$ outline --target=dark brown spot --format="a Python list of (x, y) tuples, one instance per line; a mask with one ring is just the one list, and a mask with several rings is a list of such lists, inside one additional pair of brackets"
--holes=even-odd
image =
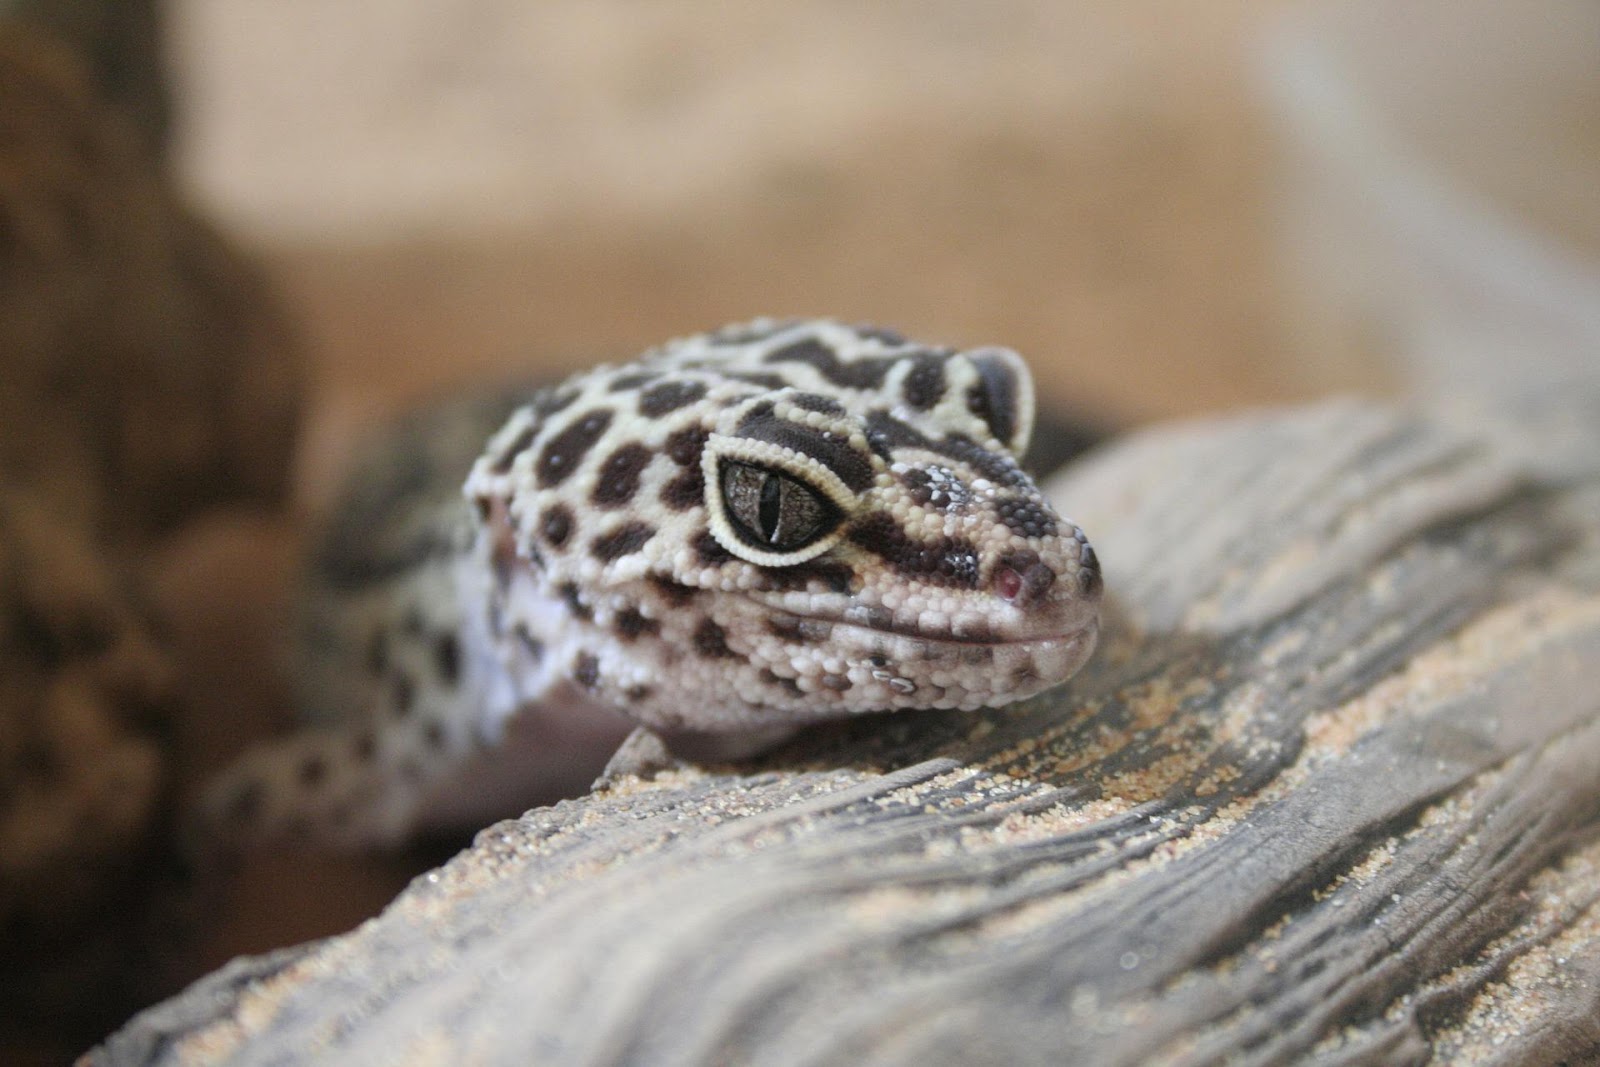
[(752, 424), (767, 420), (773, 417), (776, 406), (774, 400), (766, 399), (758, 402), (751, 406), (741, 417), (739, 425), (740, 429)]
[(479, 523), (486, 524), (491, 520), (494, 510), (493, 502), (488, 496), (479, 495), (472, 499)]
[(853, 491), (862, 492), (874, 483), (875, 473), (871, 457), (852, 446), (844, 435), (780, 418), (758, 405), (740, 421), (737, 432), (739, 436), (747, 439), (773, 443), (800, 453), (822, 464), (834, 473)]
[(932, 477), (925, 468), (916, 467), (905, 471), (899, 475), (899, 480), (907, 487), (910, 498), (916, 505), (926, 507), (931, 503), (934, 495)]
[(460, 646), (457, 637), (452, 634), (442, 634), (436, 640), (434, 647), (436, 669), (442, 681), (447, 685), (454, 686), (459, 679), (460, 669)]
[(624, 689), (624, 696), (628, 701), (636, 703), (644, 701), (652, 695), (653, 690), (650, 686), (643, 684), (634, 684)]
[(412, 636), (420, 635), (425, 627), (422, 615), (419, 609), (413, 605), (406, 610), (400, 621), (400, 628), (403, 633)]
[(297, 776), (301, 785), (310, 788), (318, 786), (326, 779), (328, 768), (325, 759), (320, 755), (309, 755), (299, 765)]
[(264, 789), (259, 781), (247, 781), (234, 790), (225, 805), (225, 817), (228, 821), (239, 824), (254, 822), (260, 814), (264, 799)]
[(648, 579), (654, 587), (671, 606), (682, 607), (694, 599), (698, 592), (695, 588), (678, 582), (668, 577), (656, 574), (651, 574)]
[(540, 527), (541, 535), (550, 546), (559, 549), (565, 544), (571, 533), (574, 523), (572, 513), (567, 506), (557, 503), (546, 509), (541, 517)]
[(653, 452), (638, 442), (630, 442), (613, 451), (602, 463), (591, 499), (596, 504), (603, 507), (615, 507), (627, 503), (638, 490), (641, 474), (653, 457)]
[(541, 662), (545, 653), (544, 643), (532, 634), (524, 623), (518, 623), (514, 628), (515, 635), (535, 663)]
[(389, 636), (387, 630), (380, 628), (374, 630), (370, 636), (364, 656), (365, 668), (371, 675), (382, 675), (387, 668), (389, 661)]
[(608, 387), (609, 392), (620, 392), (634, 389), (653, 381), (660, 377), (659, 373), (653, 372), (638, 372), (619, 376), (613, 380)]
[(629, 522), (610, 532), (596, 537), (591, 544), (591, 555), (597, 560), (603, 563), (609, 563), (639, 550), (656, 534), (656, 528), (644, 522)]
[(565, 603), (570, 613), (576, 618), (587, 621), (592, 619), (593, 615), (592, 609), (583, 602), (579, 588), (576, 583), (570, 581), (561, 584), (557, 591)]
[(535, 426), (529, 426), (520, 431), (514, 439), (505, 447), (492, 465), (493, 472), (497, 474), (505, 474), (511, 469), (517, 456), (526, 450), (533, 443), (537, 432)]
[(726, 634), (722, 627), (710, 618), (705, 618), (697, 626), (692, 636), (693, 646), (697, 653), (706, 658), (737, 658), (737, 654), (726, 644)]
[(972, 621), (964, 624), (959, 636), (964, 640), (980, 642), (989, 642), (996, 639), (996, 635), (992, 627), (985, 622), (979, 621)]
[(575, 682), (581, 687), (588, 690), (593, 690), (598, 685), (599, 677), (599, 659), (591, 653), (584, 652), (577, 655), (573, 661), (572, 670), (572, 676)]
[(702, 453), (709, 436), (709, 431), (703, 427), (696, 425), (679, 430), (668, 436), (663, 450), (679, 466), (700, 468)]
[(826, 673), (821, 676), (820, 682), (823, 687), (836, 692), (848, 691), (852, 684), (846, 675)]
[(590, 412), (570, 424), (546, 443), (540, 451), (535, 467), (540, 488), (551, 488), (564, 482), (579, 466), (589, 451), (605, 433), (611, 424), (613, 413), (610, 408), (602, 408)]
[(375, 733), (370, 730), (364, 730), (355, 737), (353, 748), (354, 756), (361, 762), (370, 762), (376, 754), (377, 746), (377, 739)]
[(442, 723), (436, 720), (428, 722), (424, 728), (423, 734), (425, 742), (429, 747), (436, 749), (443, 749), (445, 742), (445, 731)]
[(794, 696), (805, 696), (795, 679), (778, 675), (768, 668), (763, 668), (760, 673), (761, 680), (765, 683), (782, 689)]
[(944, 394), (946, 386), (944, 371), (945, 357), (932, 353), (922, 353), (913, 358), (911, 368), (902, 382), (901, 393), (906, 403), (915, 410), (926, 411), (936, 406)]
[(894, 616), (890, 610), (880, 605), (859, 604), (849, 607), (845, 621), (879, 630), (890, 630), (894, 624)]
[(850, 594), (856, 586), (856, 573), (846, 564), (825, 560), (819, 557), (810, 561), (786, 567), (764, 569), (758, 574), (759, 588), (765, 591), (801, 591), (819, 585), (830, 592), (838, 594)]
[(930, 444), (931, 450), (957, 460), (969, 466), (979, 474), (1000, 486), (1011, 487), (1031, 486), (1032, 482), (1008, 452), (996, 451), (985, 447), (960, 434), (949, 434), (944, 438)]
[(869, 390), (880, 389), (889, 371), (898, 360), (888, 357), (868, 357), (846, 362), (841, 360), (835, 351), (815, 338), (807, 338), (773, 350), (764, 358), (767, 363), (797, 362), (812, 366), (829, 382), (840, 387)]
[(573, 403), (581, 393), (575, 389), (561, 390), (549, 389), (541, 392), (535, 397), (530, 405), (536, 427), (541, 425), (549, 417), (562, 411)]
[(632, 641), (643, 635), (656, 635), (659, 631), (659, 624), (656, 620), (646, 617), (635, 607), (630, 605), (616, 612), (613, 625), (616, 633), (625, 640)]
[(828, 639), (832, 632), (832, 623), (825, 620), (808, 618), (787, 613), (779, 613), (769, 618), (767, 625), (770, 632), (781, 639), (794, 643), (803, 644), (821, 643)]
[(416, 684), (410, 676), (402, 672), (395, 675), (391, 681), (391, 714), (398, 718), (406, 716), (411, 712), (416, 697)]
[(517, 556), (515, 546), (508, 538), (500, 537), (493, 543), (490, 554), (491, 569), (496, 588), (503, 593), (507, 589), (513, 577)]
[(653, 418), (662, 416), (701, 399), (706, 393), (707, 387), (704, 382), (697, 380), (679, 380), (662, 382), (644, 391), (639, 397), (638, 408), (641, 415)]
[(788, 387), (790, 383), (780, 375), (768, 373), (752, 372), (728, 372), (725, 376), (730, 379), (747, 383), (769, 391), (774, 391)]
[(798, 393), (788, 398), (789, 402), (807, 411), (839, 416), (845, 415), (845, 408), (837, 401), (831, 398), (817, 394), (809, 393)]
[(685, 511), (703, 503), (705, 487), (703, 471), (697, 466), (686, 469), (663, 486), (660, 493), (660, 498), (663, 504), (673, 511)]
[(1005, 499), (998, 502), (996, 509), (1001, 520), (1008, 528), (1024, 537), (1043, 537), (1056, 533), (1058, 526), (1056, 515), (1047, 503), (1030, 495)]
[(908, 423), (881, 409), (870, 412), (867, 418), (866, 434), (869, 446), (883, 458), (889, 459), (894, 450), (902, 448), (932, 448), (932, 441), (926, 435)]
[(866, 517), (851, 528), (848, 535), (852, 543), (880, 557), (899, 573), (935, 584), (975, 589), (979, 578), (979, 561), (975, 546), (963, 538), (942, 537), (926, 542), (910, 538), (890, 515), (878, 513)]
[(632, 641), (644, 633), (661, 633), (661, 624), (645, 616), (633, 605), (629, 605), (617, 612), (613, 624), (613, 628), (622, 640)]
[(693, 538), (693, 546), (697, 556), (702, 564), (708, 566), (717, 566), (733, 561), (736, 557), (723, 546), (708, 529), (703, 529)]

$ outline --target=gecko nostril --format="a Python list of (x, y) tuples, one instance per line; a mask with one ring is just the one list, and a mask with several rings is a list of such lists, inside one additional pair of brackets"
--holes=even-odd
[(1003, 560), (995, 571), (993, 580), (996, 593), (1002, 598), (1022, 606), (1038, 600), (1050, 589), (1056, 578), (1055, 572), (1032, 553), (1028, 552)]
[(1008, 566), (1002, 566), (997, 569), (994, 579), (996, 591), (1001, 598), (1008, 600), (1015, 600), (1022, 590), (1024, 583), (1024, 578), (1019, 572)]

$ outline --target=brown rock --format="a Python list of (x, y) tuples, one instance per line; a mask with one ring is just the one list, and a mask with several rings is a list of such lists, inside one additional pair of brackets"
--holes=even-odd
[(44, 491), (62, 513), (110, 538), (141, 537), (163, 530), (204, 507), (228, 501), (274, 502), (285, 489), (303, 379), (301, 359), (282, 314), (258, 274), (178, 201), (160, 167), (127, 120), (101, 103), (72, 53), (48, 39), (13, 27), (0, 30), (0, 372), (8, 386), (0, 394), (0, 478)]
[[(86, 60), (44, 30), (0, 21), (0, 685), (0, 996), (8, 1005), (5, 1033), (26, 1028), (30, 1040), (102, 1031), (108, 1014), (148, 996), (152, 970), (137, 963), (155, 938), (155, 889), (172, 871), (168, 815), (175, 776), (174, 667), (134, 579), (143, 553), (153, 538), (215, 504), (276, 504), (285, 493), (303, 383), (303, 360), (278, 305), (254, 270), (181, 202), (157, 158), (158, 133), (128, 112), (133, 85), (110, 86), (106, 54)], [(126, 24), (105, 4), (105, 25), (71, 35), (80, 43), (146, 25), (130, 6)], [(93, 13), (87, 5), (52, 8), (66, 21)]]

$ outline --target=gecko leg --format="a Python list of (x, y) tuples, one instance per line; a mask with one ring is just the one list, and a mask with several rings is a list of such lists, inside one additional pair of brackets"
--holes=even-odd
[(211, 784), (202, 798), (197, 811), (197, 832), (205, 845), (235, 848), (279, 838), (345, 846), (391, 846), (404, 840), (413, 830), (420, 802), (433, 780), (448, 772), (452, 764), (470, 754), (471, 745), (457, 745), (458, 753), (443, 752), (449, 739), (439, 736), (433, 749), (412, 731), (381, 730), (365, 725), (348, 728), (307, 730), (286, 739), (251, 749)]

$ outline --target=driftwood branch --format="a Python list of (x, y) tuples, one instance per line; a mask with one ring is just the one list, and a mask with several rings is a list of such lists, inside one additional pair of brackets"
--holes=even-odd
[(340, 938), (237, 963), (133, 1021), (90, 1056), (89, 1063), (304, 1062), (334, 1052), (345, 1062), (752, 1063), (1600, 1063), (1600, 461), (1599, 420), (1569, 419), (1564, 437), (1526, 425), (1490, 428), (1349, 403), (1148, 432), (1081, 464), (1056, 485), (1059, 502), (1094, 535), (1122, 610), (1094, 664), (1070, 685), (1015, 708), (983, 714), (904, 714), (815, 731), (757, 765), (652, 768), (648, 742), (636, 741), (595, 794), (486, 829), (473, 848), (417, 882), (378, 919)]

